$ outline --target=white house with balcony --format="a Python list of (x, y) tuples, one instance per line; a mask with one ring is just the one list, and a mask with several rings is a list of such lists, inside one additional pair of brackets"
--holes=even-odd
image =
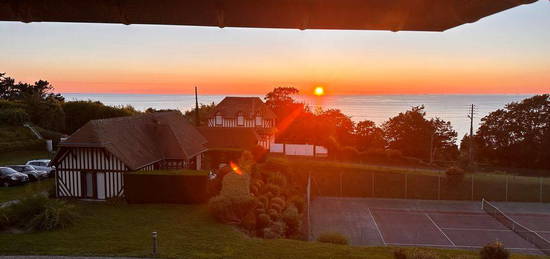
[(258, 134), (259, 138), (259, 145), (269, 150), (271, 145), (274, 141), (274, 137), (276, 130), (276, 116), (270, 108), (258, 97), (225, 97), (215, 108), (213, 112), (210, 115), (208, 122), (208, 127), (215, 127), (236, 128), (240, 127), (247, 128), (254, 128)]

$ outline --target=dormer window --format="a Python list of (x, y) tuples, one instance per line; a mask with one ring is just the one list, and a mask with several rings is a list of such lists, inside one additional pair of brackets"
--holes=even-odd
[(218, 111), (215, 116), (215, 124), (221, 126), (223, 124), (223, 120), (221, 115)]
[(263, 119), (261, 114), (259, 113), (257, 113), (255, 117), (255, 125), (258, 126), (262, 126), (263, 123)]
[(243, 112), (239, 112), (237, 115), (237, 125), (240, 126), (244, 126), (244, 117), (242, 113)]

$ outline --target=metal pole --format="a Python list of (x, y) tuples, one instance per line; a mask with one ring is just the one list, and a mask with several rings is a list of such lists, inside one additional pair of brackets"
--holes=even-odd
[(158, 251), (158, 247), (157, 232), (152, 232), (152, 256), (157, 256)]
[(199, 110), (198, 97), (197, 88), (195, 85), (195, 126), (200, 126)]
[(472, 173), (471, 190), (471, 200), (474, 200), (474, 176)]
[(543, 179), (541, 176), (539, 179), (540, 186), (539, 197), (540, 202), (543, 202)]
[(375, 181), (374, 172), (371, 173), (372, 179), (372, 190), (371, 188), (372, 192), (372, 197), (375, 197)]
[(442, 199), (441, 198), (441, 176), (439, 173), (438, 178), (438, 200)]
[(407, 199), (408, 195), (407, 197), (408, 187), (408, 174), (405, 174), (405, 199)]
[(508, 201), (509, 183), (509, 175), (506, 175), (506, 187), (505, 191), (506, 189), (505, 193), (506, 197), (505, 195), (505, 201)]
[(310, 213), (311, 199), (311, 174), (312, 173), (308, 172), (307, 192), (307, 219), (308, 237), (308, 241), (311, 240), (311, 232), (312, 234), (311, 227)]
[(470, 127), (469, 146), (469, 159), (468, 163), (471, 165), (473, 158), (473, 151), (472, 153), (473, 147), (473, 127), (474, 109), (474, 104), (471, 104), (471, 106), (470, 113), (468, 117), (470, 118)]
[(340, 187), (340, 197), (343, 197), (343, 183), (342, 178), (343, 174), (342, 176), (342, 172), (341, 170), (339, 175)]

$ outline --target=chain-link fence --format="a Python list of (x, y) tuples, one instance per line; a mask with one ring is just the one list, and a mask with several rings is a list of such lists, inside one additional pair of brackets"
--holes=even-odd
[(540, 202), (550, 202), (550, 178), (514, 176), (510, 175), (468, 174), (461, 176), (449, 177), (444, 174), (435, 174), (431, 175), (396, 173), (345, 171), (339, 172), (329, 171), (325, 172), (319, 171), (312, 174), (311, 191), (313, 196), (358, 197), (398, 198), (413, 199), (452, 200), (480, 200), (484, 198), (488, 200), (499, 201)]

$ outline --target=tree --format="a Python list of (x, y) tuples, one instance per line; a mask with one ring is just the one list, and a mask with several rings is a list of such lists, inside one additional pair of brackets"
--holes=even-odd
[(377, 127), (373, 121), (368, 120), (364, 120), (359, 122), (355, 125), (354, 132), (356, 139), (356, 146), (359, 151), (364, 151), (370, 149), (384, 149), (386, 145), (384, 137), (384, 133), (381, 128)]
[(5, 76), (5, 73), (0, 73), (0, 99), (11, 100), (23, 100), (28, 101), (29, 99), (40, 100), (48, 100), (46, 99), (54, 100), (62, 102), (65, 99), (59, 94), (53, 94), (54, 88), (48, 81), (40, 80), (36, 81), (34, 84), (30, 84), (21, 82), (15, 83), (15, 79)]
[(452, 128), (451, 124), (438, 118), (427, 120), (425, 117), (424, 106), (416, 106), (405, 112), (391, 118), (383, 124), (382, 128), (389, 148), (401, 151), (406, 156), (415, 157), (421, 159), (430, 160), (431, 156), (430, 151), (434, 152), (439, 159), (450, 159), (457, 154), (457, 147), (455, 143), (457, 134)]
[[(200, 126), (207, 126), (208, 124), (208, 119), (213, 111), (214, 111), (216, 105), (213, 102), (209, 104), (203, 104), (201, 103), (199, 107), (199, 116)], [(195, 118), (195, 108), (190, 109), (192, 110), (185, 111), (184, 116), (191, 124), (196, 125)]]
[(63, 103), (63, 109), (65, 113), (66, 123), (66, 128), (64, 132), (68, 134), (71, 134), (89, 121), (97, 119), (102, 119), (134, 115), (140, 113), (131, 106), (121, 106), (119, 107), (107, 106), (98, 101), (71, 101)]
[(276, 114), (277, 120), (277, 125), (285, 128), (289, 126), (297, 117), (304, 113), (307, 113), (307, 109), (304, 104), (296, 101), (293, 96), (299, 94), (299, 90), (293, 87), (277, 87), (272, 91), (266, 94), (264, 98), (267, 106)]
[(493, 112), (481, 119), (481, 124), (475, 135), (476, 141), (479, 145), (478, 150), (478, 160), (492, 163), (501, 166), (509, 166), (529, 168), (542, 168), (549, 169), (548, 161), (549, 153), (548, 145), (550, 133), (550, 94), (544, 94), (525, 99), (520, 102), (513, 102), (506, 105), (504, 109), (499, 109)]

